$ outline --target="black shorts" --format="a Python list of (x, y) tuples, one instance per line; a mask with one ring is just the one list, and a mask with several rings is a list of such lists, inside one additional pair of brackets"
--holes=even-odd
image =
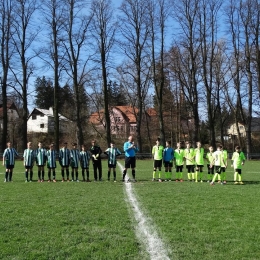
[(197, 165), (196, 167), (196, 171), (203, 172), (203, 165)]
[(33, 167), (34, 166), (30, 166), (26, 165), (25, 168), (26, 169), (32, 169)]
[(136, 157), (125, 157), (125, 168), (135, 168), (136, 166)]
[(162, 160), (154, 160), (154, 168), (161, 168), (162, 166)]
[(195, 165), (186, 165), (186, 170), (187, 168), (188, 173), (194, 173)]
[(46, 165), (37, 165), (37, 167), (44, 167)]
[(242, 169), (235, 169), (235, 173), (236, 171), (239, 175), (240, 174), (242, 173)]
[(164, 161), (164, 167), (173, 167), (173, 163), (169, 161)]
[(116, 164), (108, 164), (108, 168), (116, 168)]
[(222, 167), (220, 166), (215, 166), (215, 172), (219, 174), (221, 174), (222, 170)]
[(182, 172), (183, 170), (183, 165), (177, 165), (176, 168), (176, 172)]
[(6, 169), (13, 169), (14, 167), (14, 165), (11, 165), (7, 164), (6, 167)]

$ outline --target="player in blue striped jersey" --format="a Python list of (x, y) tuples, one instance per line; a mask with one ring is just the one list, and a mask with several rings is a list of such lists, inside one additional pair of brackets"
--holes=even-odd
[(18, 153), (12, 146), (11, 142), (9, 142), (7, 143), (7, 147), (4, 151), (3, 156), (3, 166), (5, 166), (6, 167), (5, 178), (4, 182), (12, 181), (13, 170), (15, 163), (15, 157), (19, 157)]
[(66, 169), (66, 173), (67, 181), (69, 181), (69, 173), (70, 157), (70, 151), (67, 147), (67, 142), (64, 142), (64, 146), (59, 151), (59, 163), (61, 167), (62, 182), (64, 182), (64, 173)]
[(56, 167), (56, 151), (54, 149), (54, 145), (53, 143), (49, 146), (49, 150), (47, 152), (47, 160), (48, 176), (48, 182), (51, 182), (51, 172), (53, 175), (53, 182), (56, 182), (56, 175), (55, 171)]
[[(81, 147), (82, 149), (80, 153), (80, 161), (82, 172), (83, 181), (85, 181), (90, 182), (89, 175), (89, 163), (91, 156), (89, 152), (87, 151), (86, 150), (85, 145), (82, 145)], [(85, 180), (85, 170), (86, 172), (86, 177), (87, 177)]]
[[(29, 142), (27, 144), (27, 149), (24, 150), (23, 158), (24, 158), (25, 176), (25, 182), (29, 182), (28, 181), (32, 182), (33, 174), (33, 169), (35, 158), (35, 153), (33, 149), (32, 148), (32, 144), (33, 143)], [(28, 179), (28, 174), (30, 171), (30, 179)]]
[(47, 157), (47, 152), (45, 148), (44, 149), (41, 142), (38, 143), (38, 147), (35, 151), (36, 161), (36, 163), (38, 167), (38, 182), (44, 182), (44, 176), (45, 174), (44, 167), (46, 163)]
[(70, 163), (72, 170), (71, 174), (72, 176), (72, 181), (74, 181), (75, 180), (74, 177), (74, 173), (76, 174), (76, 181), (79, 182), (78, 175), (78, 169), (80, 161), (80, 154), (79, 150), (75, 147), (77, 147), (77, 144), (75, 143), (73, 143), (73, 149), (70, 150), (70, 155), (71, 165)]
[(121, 153), (118, 148), (116, 148), (113, 142), (111, 142), (110, 147), (111, 148), (105, 149), (107, 150), (103, 153), (106, 154), (108, 157), (108, 181), (110, 181), (111, 168), (112, 169), (113, 169), (114, 182), (116, 182), (116, 166), (117, 162), (116, 157), (121, 154)]

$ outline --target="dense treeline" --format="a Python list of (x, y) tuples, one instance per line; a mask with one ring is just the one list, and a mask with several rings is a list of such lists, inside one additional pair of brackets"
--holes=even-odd
[[(138, 108), (136, 134), (141, 152), (145, 143), (151, 141), (150, 135), (144, 129), (143, 118), (144, 112), (151, 106), (157, 110), (158, 125), (154, 127), (162, 139), (171, 138), (175, 141), (184, 137), (194, 142), (200, 139), (215, 146), (217, 141), (224, 143), (227, 134), (226, 130), (231, 121), (239, 128), (239, 122), (246, 126), (246, 149), (249, 154), (252, 150), (252, 118), (258, 116), (260, 89), (260, 4), (258, 0), (211, 0), (124, 0), (115, 8), (113, 2), (108, 0), (6, 0), (1, 2), (0, 15), (1, 65), (1, 83), (3, 111), (2, 144), (6, 143), (8, 137), (7, 100), (10, 95), (19, 100), (21, 122), (19, 139), (22, 147), (26, 147), (27, 137), (27, 122), (29, 105), (46, 106), (53, 106), (55, 122), (55, 143), (59, 146), (59, 125), (58, 114), (62, 111), (75, 123), (77, 143), (83, 143), (87, 135), (86, 124), (89, 113), (104, 110), (105, 120), (103, 138), (107, 144), (111, 141), (109, 110), (111, 104), (129, 104)], [(181, 136), (180, 120), (192, 120), (193, 126), (187, 134)], [(238, 135), (236, 142), (243, 146), (242, 136)], [(171, 120), (165, 116), (171, 112)]]

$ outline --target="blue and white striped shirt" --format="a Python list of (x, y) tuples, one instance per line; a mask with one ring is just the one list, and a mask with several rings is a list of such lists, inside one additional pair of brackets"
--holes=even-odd
[(78, 168), (79, 166), (80, 158), (80, 154), (79, 150), (75, 149), (71, 149), (73, 150), (70, 150), (70, 157), (72, 162), (73, 168)]
[(116, 160), (116, 156), (121, 154), (121, 153), (118, 148), (109, 148), (104, 152), (107, 156), (108, 154), (108, 164), (116, 165), (117, 161)]
[(66, 148), (63, 148), (59, 150), (59, 161), (61, 165), (62, 166), (69, 166), (70, 162), (70, 150)]
[(15, 157), (18, 156), (18, 152), (13, 148), (7, 148), (4, 150), (3, 157), (5, 158), (6, 162), (6, 164), (13, 165), (15, 164)]
[(86, 151), (81, 151), (80, 153), (80, 157), (81, 167), (84, 169), (89, 168), (89, 161), (91, 157), (90, 153)]
[(44, 165), (46, 162), (47, 157), (47, 153), (46, 149), (42, 148), (37, 148), (39, 149), (35, 150), (36, 160), (37, 165)]
[(47, 164), (48, 168), (56, 168), (56, 151), (54, 150), (48, 150), (47, 153)]
[(24, 152), (23, 156), (24, 160), (24, 165), (27, 166), (32, 167), (34, 163), (35, 159), (35, 155), (34, 150), (30, 149), (25, 149)]

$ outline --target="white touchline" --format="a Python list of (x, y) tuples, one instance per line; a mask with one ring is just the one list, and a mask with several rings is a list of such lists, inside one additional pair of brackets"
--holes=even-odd
[[(154, 225), (148, 217), (144, 215), (140, 208), (139, 203), (133, 191), (131, 182), (127, 183), (126, 182), (125, 188), (128, 202), (129, 202), (131, 207), (130, 207), (133, 211), (135, 219), (137, 223), (136, 233), (139, 240), (145, 245), (147, 253), (150, 255), (150, 259), (153, 260), (170, 260), (168, 253), (165, 246), (163, 242), (160, 238), (158, 234)], [(123, 166), (118, 161), (118, 164), (121, 170), (123, 170)]]

